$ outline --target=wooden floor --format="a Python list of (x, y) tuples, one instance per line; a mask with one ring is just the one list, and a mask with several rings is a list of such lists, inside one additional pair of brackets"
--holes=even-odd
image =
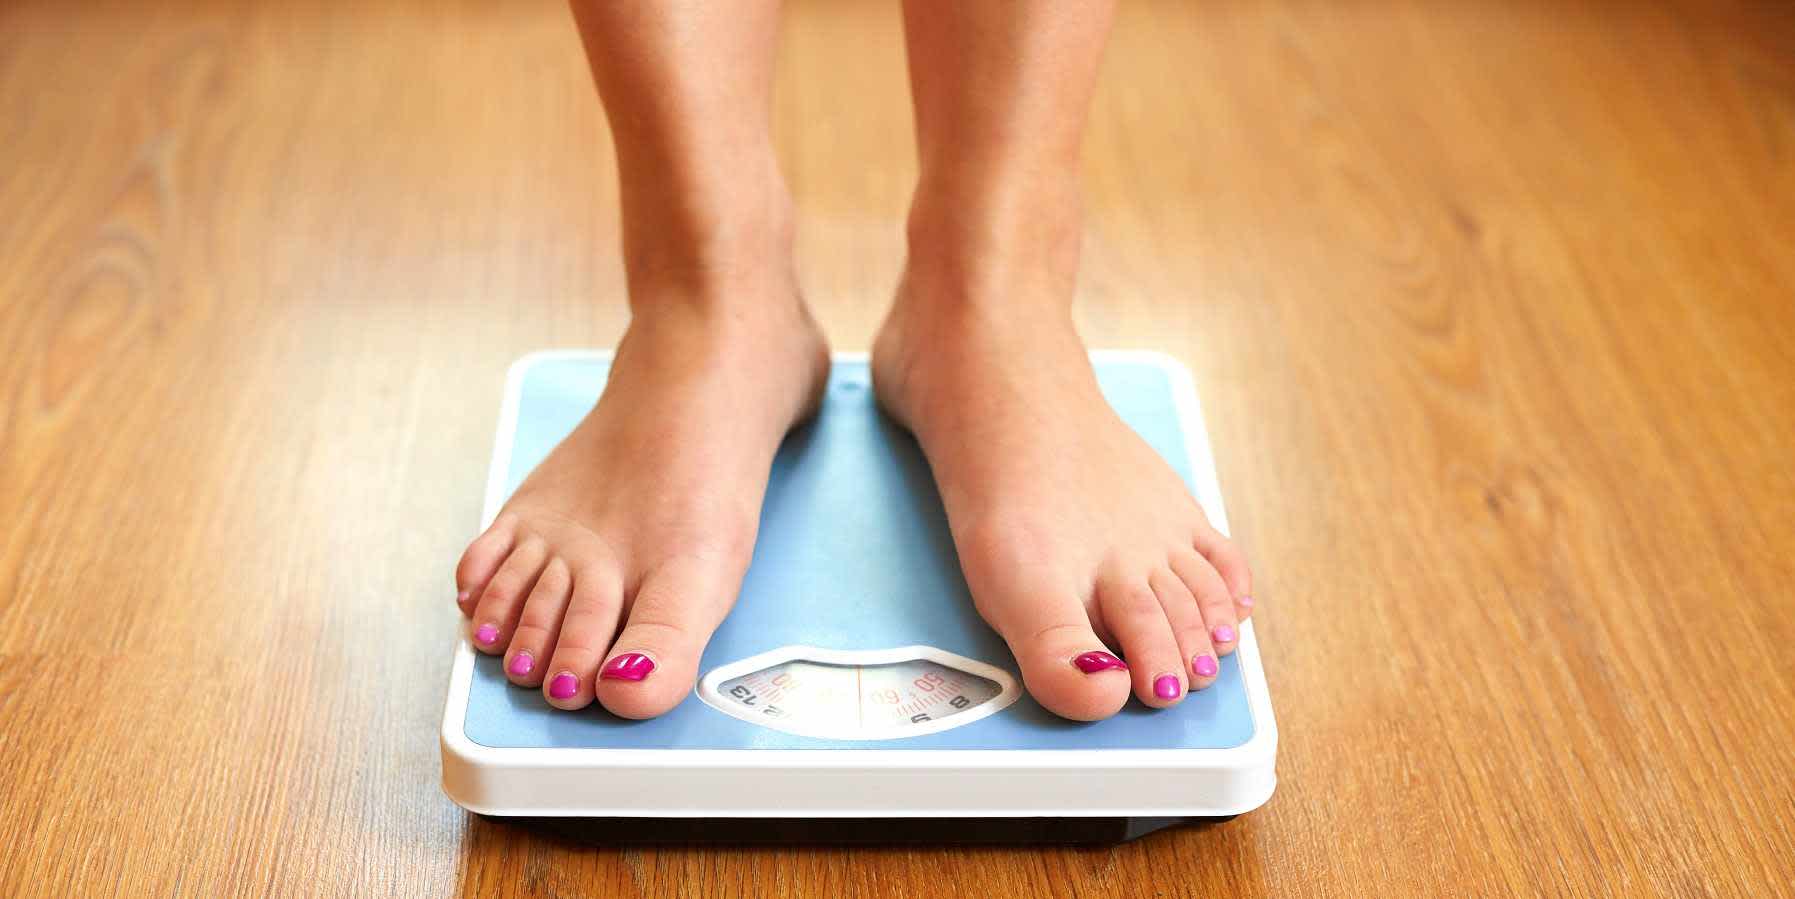
[[(1781, 3), (1131, 1), (1118, 22), (1089, 142), (1090, 227), (1080, 321), (1094, 346), (1164, 348), (1190, 364), (1204, 394), (1231, 518), (1261, 577), (1259, 631), (1282, 736), (1276, 797), (1236, 822), (1100, 849), (582, 849), (467, 815), (441, 795), (436, 734), (454, 638), (450, 567), (475, 527), (504, 366), (532, 348), (609, 345), (624, 327), (611, 149), (566, 9), (541, 2), (70, 3), (12, 0), (0, 12), (0, 894), (716, 895), (915, 896), (1771, 895), (1795, 884), (1795, 7)], [(776, 133), (802, 211), (800, 267), (821, 318), (841, 349), (865, 348), (898, 272), (901, 216), (914, 172), (895, 3), (792, 2), (779, 75)]]

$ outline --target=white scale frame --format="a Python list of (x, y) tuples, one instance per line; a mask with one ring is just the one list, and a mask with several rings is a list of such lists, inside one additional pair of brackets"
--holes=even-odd
[[(465, 720), (476, 654), (465, 634), (457, 645), (441, 735), (444, 789), (451, 799), (468, 811), (497, 816), (694, 818), (1222, 817), (1246, 812), (1267, 802), (1275, 786), (1276, 731), (1252, 622), (1242, 622), (1236, 651), (1255, 731), (1245, 744), (1223, 749), (1103, 749), (1099, 750), (981, 749), (652, 749), (487, 747), (466, 737)], [(1141, 350), (1098, 350), (1092, 360), (1154, 364), (1167, 372), (1183, 423), (1193, 477), (1214, 478), (1200, 406), (1188, 370), (1167, 355)], [(482, 527), (490, 523), (503, 503), (523, 375), (535, 363), (554, 358), (605, 358), (604, 352), (563, 350), (532, 353), (510, 367), (486, 491)], [(825, 660), (830, 653), (803, 647), (798, 656), (815, 661), (885, 662), (919, 658), (912, 648), (846, 654)], [(701, 683), (726, 670), (726, 679), (789, 658), (790, 646), (707, 672)], [(1205, 508), (1216, 528), (1228, 530), (1218, 494)], [(941, 663), (987, 677), (973, 664), (956, 656)], [(1015, 699), (988, 701), (980, 717), (994, 713)], [(836, 353), (836, 362), (865, 362), (865, 353)], [(957, 715), (941, 723), (950, 727), (977, 719)], [(998, 683), (1013, 692), (1014, 680), (1002, 671)]]

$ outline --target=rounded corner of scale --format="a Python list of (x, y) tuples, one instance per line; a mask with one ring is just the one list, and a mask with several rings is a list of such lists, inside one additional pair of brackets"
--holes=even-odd
[(492, 749), (472, 741), (458, 728), (445, 727), (440, 736), (443, 791), (457, 804), (470, 811), (485, 812), (484, 804), (478, 798), (489, 792), (479, 787), (492, 763)]
[(441, 784), (444, 794), (459, 807), (476, 814), (497, 814), (484, 800), (491, 792), (485, 785), (488, 775), (488, 757), (493, 750), (472, 741), (466, 736), (458, 722), (445, 722), (440, 737), (442, 772)]
[(588, 349), (543, 348), (529, 351), (515, 358), (507, 368), (507, 379), (520, 379), (532, 369), (538, 365), (575, 359), (609, 360), (614, 354), (613, 349)]
[(1254, 731), (1248, 739), (1233, 749), (1242, 760), (1235, 768), (1252, 770), (1263, 769), (1269, 770), (1275, 766), (1277, 743), (1277, 736), (1274, 723), (1270, 721), (1255, 722)]
[(1173, 379), (1188, 379), (1192, 376), (1189, 367), (1177, 357), (1165, 351), (1151, 348), (1129, 348), (1125, 349), (1101, 349), (1092, 351), (1093, 361), (1104, 362), (1134, 363), (1159, 369)]
[(1157, 349), (1142, 349), (1134, 351), (1140, 360), (1153, 364), (1171, 374), (1187, 377), (1190, 373), (1190, 369), (1181, 359), (1165, 351)]
[(452, 665), (447, 701), (439, 736), (446, 775), (451, 764), (474, 766), (482, 765), (491, 748), (475, 742), (466, 734), (466, 713), (471, 691), (474, 660), (474, 651), (466, 639), (458, 640)]
[(530, 370), (553, 357), (557, 351), (542, 349), (527, 352), (517, 357), (507, 366), (506, 375), (506, 383), (511, 384), (520, 383)]
[(1243, 743), (1225, 750), (1226, 759), (1217, 766), (1227, 785), (1219, 787), (1214, 804), (1208, 814), (1223, 815), (1238, 815), (1257, 809), (1269, 801), (1276, 789), (1276, 734), (1268, 728), (1256, 728), (1254, 734)]
[(1268, 767), (1263, 771), (1262, 776), (1253, 778), (1250, 782), (1250, 792), (1245, 792), (1241, 800), (1234, 805), (1228, 814), (1233, 815), (1246, 814), (1267, 805), (1275, 793), (1277, 782), (1275, 771)]
[(445, 768), (452, 763), (465, 766), (477, 766), (485, 763), (487, 756), (492, 749), (474, 741), (465, 733), (465, 718), (452, 718), (445, 720), (439, 734), (439, 741), (441, 746)]

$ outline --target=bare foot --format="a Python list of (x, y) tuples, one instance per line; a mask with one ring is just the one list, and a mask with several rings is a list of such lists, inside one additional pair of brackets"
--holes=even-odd
[[(504, 655), (504, 669), (515, 684), (540, 687), (551, 705), (579, 709), (595, 700), (624, 718), (652, 717), (670, 709), (691, 692), (701, 652), (739, 592), (756, 537), (759, 512), (776, 448), (792, 425), (815, 410), (830, 362), (824, 341), (785, 272), (764, 278), (735, 269), (725, 281), (728, 295), (706, 296), (702, 278), (670, 279), (665, 289), (632, 284), (635, 316), (616, 354), (603, 395), (593, 410), (521, 485), (489, 528), (469, 545), (457, 569), (458, 601), (480, 652)], [(669, 295), (646, 298), (635, 294), (656, 289)]]
[(1167, 707), (1215, 681), (1218, 656), (1234, 651), (1238, 624), (1251, 612), (1250, 574), (1242, 553), (1212, 526), (1177, 474), (1114, 412), (1102, 395), (1070, 315), (1070, 277), (1040, 277), (1041, 266), (998, 264), (999, 252), (979, 252), (942, 265), (913, 239), (912, 258), (893, 310), (878, 338), (873, 355), (875, 385), (883, 405), (918, 436), (940, 488), (961, 562), (979, 613), (1009, 642), (1030, 692), (1045, 708), (1070, 719), (1096, 720), (1116, 713), (1132, 692), (1150, 706)]

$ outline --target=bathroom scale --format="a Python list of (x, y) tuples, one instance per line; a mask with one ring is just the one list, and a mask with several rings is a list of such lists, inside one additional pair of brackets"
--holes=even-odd
[[(773, 462), (753, 557), (737, 602), (704, 651), (694, 691), (667, 714), (642, 722), (615, 717), (596, 704), (576, 712), (555, 710), (535, 690), (509, 684), (498, 657), (477, 653), (465, 634), (457, 646), (441, 736), (444, 788), (453, 801), (474, 813), (515, 819), (595, 840), (905, 842), (1125, 840), (1175, 823), (1225, 819), (1266, 803), (1273, 790), (1276, 732), (1253, 625), (1242, 623), (1237, 651), (1221, 660), (1218, 681), (1168, 709), (1154, 710), (1132, 698), (1119, 714), (1096, 723), (1067, 722), (1030, 699), (1008, 647), (978, 616), (962, 577), (943, 507), (918, 444), (875, 405), (865, 354), (837, 354), (819, 413), (787, 435)], [(590, 409), (605, 383), (610, 353), (553, 350), (529, 355), (510, 367), (484, 501), (483, 527), (526, 476)], [(1176, 469), (1219, 530), (1228, 528), (1196, 393), (1187, 370), (1166, 355), (1140, 351), (1098, 351), (1091, 355), (1102, 389), (1119, 414)]]

